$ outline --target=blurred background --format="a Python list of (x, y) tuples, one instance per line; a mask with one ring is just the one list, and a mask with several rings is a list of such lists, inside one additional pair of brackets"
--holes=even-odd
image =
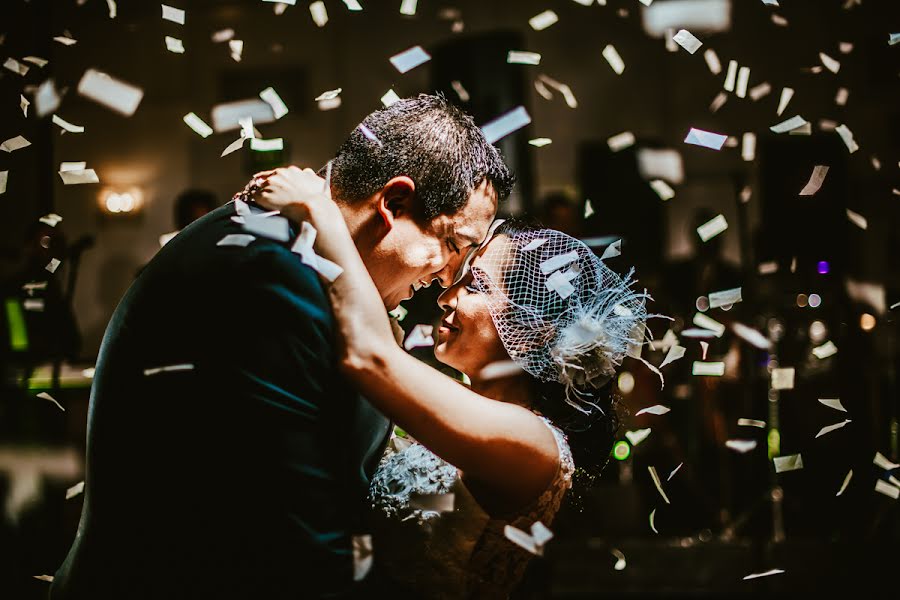
[[(557, 536), (531, 570), (522, 597), (593, 597), (599, 595), (708, 595), (893, 588), (900, 539), (898, 447), (898, 303), (900, 299), (900, 48), (900, 5), (892, 0), (691, 0), (350, 1), (172, 0), (185, 14), (183, 25), (161, 17), (160, 3), (131, 0), (5, 0), (0, 7), (0, 142), (0, 303), (0, 593), (9, 598), (44, 597), (47, 583), (33, 577), (55, 572), (77, 529), (92, 367), (109, 317), (126, 289), (171, 233), (232, 197), (258, 169), (289, 164), (319, 168), (365, 115), (397, 96), (440, 91), (483, 123), (523, 106), (531, 123), (496, 142), (520, 179), (503, 215), (528, 215), (585, 240), (601, 254), (621, 239), (621, 255), (606, 259), (619, 272), (632, 267), (655, 300), (651, 308), (674, 319), (650, 322), (656, 343), (641, 356), (656, 367), (683, 350), (684, 356), (662, 368), (666, 384), (643, 364), (627, 359), (616, 385), (625, 419), (610, 464), (592, 489), (574, 495), (553, 526)], [(79, 84), (92, 68), (143, 92), (130, 117), (92, 100)], [(281, 149), (222, 151), (240, 136), (239, 117), (249, 116), (261, 139), (282, 139)], [(428, 289), (406, 304), (405, 329), (435, 321), (437, 289)], [(388, 59), (418, 44), (432, 58), (402, 75)], [(691, 127), (728, 136), (720, 150), (684, 143)], [(704, 43), (693, 55), (672, 38), (684, 28)], [(814, 195), (799, 195), (818, 165), (829, 169)], [(728, 227), (705, 242), (696, 230), (716, 217)], [(271, 86), (289, 111), (281, 116), (259, 93)], [(797, 114), (808, 124), (779, 134), (769, 128)], [(803, 468), (776, 472), (776, 459), (800, 454)], [(721, 306), (710, 293), (740, 288), (740, 301)], [(198, 135), (182, 118), (192, 112), (213, 129)], [(510, 51), (532, 52), (531, 64), (508, 62)], [(666, 414), (635, 414), (657, 404), (672, 409)], [(648, 466), (657, 470), (667, 501), (655, 487)], [(413, 351), (425, 361), (434, 361), (428, 348)], [(744, 581), (773, 568), (785, 572)]]

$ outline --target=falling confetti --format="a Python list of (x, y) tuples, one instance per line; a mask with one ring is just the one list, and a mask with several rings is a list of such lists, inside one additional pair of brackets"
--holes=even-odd
[(791, 367), (785, 368), (773, 368), (771, 374), (771, 386), (773, 390), (793, 389), (794, 387), (795, 369)]
[(776, 473), (798, 470), (803, 468), (802, 456), (799, 453), (794, 455), (789, 455), (781, 457), (774, 457), (773, 460)]
[(808, 182), (800, 192), (799, 196), (812, 196), (821, 188), (830, 166), (818, 165), (815, 166)]
[(661, 405), (656, 405), (642, 409), (635, 414), (635, 416), (639, 416), (645, 414), (662, 415), (668, 413), (671, 409), (665, 406)]
[(709, 293), (709, 309), (716, 308), (728, 305), (732, 305), (742, 301), (741, 287), (731, 289)]
[(660, 480), (655, 468), (652, 466), (648, 466), (648, 470), (650, 474), (654, 484), (656, 488), (662, 497), (666, 504), (671, 504), (671, 503), (664, 491)]
[(0, 145), (0, 149), (9, 153), (30, 146), (31, 144), (27, 139), (20, 135), (19, 135), (5, 141)]
[(404, 347), (407, 351), (417, 347), (429, 347), (434, 345), (434, 341), (432, 337), (433, 329), (432, 325), (419, 324), (414, 327), (404, 342)]
[(857, 151), (859, 148), (858, 144), (855, 142), (853, 134), (846, 125), (843, 124), (836, 126), (835, 130), (844, 142), (851, 154)]
[(543, 147), (552, 143), (552, 140), (549, 138), (536, 138), (535, 139), (531, 139), (528, 143), (533, 146), (538, 147)]
[(877, 479), (875, 485), (875, 491), (885, 495), (896, 500), (896, 499), (900, 498), (900, 488), (889, 484), (883, 480)]
[(194, 370), (195, 366), (189, 363), (184, 363), (180, 364), (168, 365), (144, 369), (143, 374), (146, 376), (153, 376), (161, 373), (174, 372), (189, 371)]
[(659, 533), (656, 528), (655, 525), (655, 515), (656, 509), (654, 508), (651, 512), (649, 516), (649, 523), (651, 528), (654, 532), (658, 534)]
[(629, 442), (632, 446), (636, 446), (646, 439), (650, 435), (651, 429), (649, 428), (632, 431), (630, 430), (625, 432), (625, 436)]
[(556, 13), (551, 10), (547, 10), (533, 17), (528, 21), (530, 26), (536, 31), (541, 31), (556, 23), (559, 19)]
[(696, 145), (716, 150), (720, 150), (726, 141), (727, 136), (694, 128), (691, 128), (686, 137), (684, 142), (688, 144)]
[(618, 152), (635, 144), (635, 137), (633, 133), (629, 131), (626, 131), (611, 137), (607, 140), (608, 147), (614, 152)]
[(843, 428), (846, 424), (851, 422), (850, 418), (839, 423), (824, 427), (819, 431), (815, 437), (816, 438), (831, 432), (837, 429)]
[(847, 411), (843, 406), (840, 399), (818, 399), (818, 402), (828, 407), (838, 411), (847, 412)]
[(737, 422), (738, 426), (749, 426), (759, 428), (765, 428), (766, 422), (764, 421), (745, 418), (739, 418)]
[(728, 448), (742, 454), (749, 452), (757, 447), (757, 440), (732, 439), (734, 440), (727, 440), (725, 444)]
[[(271, 107), (273, 111), (276, 120), (280, 119), (290, 111), (276, 91), (272, 87), (268, 87), (259, 93), (259, 97)], [(340, 94), (340, 88), (336, 91)], [(321, 98), (317, 98), (319, 101)]]
[(512, 64), (539, 65), (541, 60), (541, 56), (539, 53), (523, 51), (508, 51), (507, 63)]
[(46, 400), (52, 403), (58, 407), (61, 411), (65, 412), (65, 408), (55, 399), (47, 392), (41, 392), (37, 394), (36, 393), (36, 397)]
[(183, 116), (183, 121), (196, 133), (202, 137), (206, 138), (213, 133), (213, 129), (198, 116), (195, 113), (191, 112)]
[(595, 213), (593, 206), (590, 199), (586, 199), (585, 202), (584, 214), (584, 218), (588, 218)]
[(365, 578), (371, 569), (373, 562), (373, 548), (371, 535), (357, 535), (352, 537), (353, 559), (353, 575), (354, 581), (360, 581)]
[(626, 560), (625, 556), (622, 552), (614, 548), (610, 551), (617, 560), (614, 566), (614, 570), (621, 571), (625, 569), (626, 565)]
[(165, 41), (167, 50), (173, 53), (179, 54), (183, 54), (185, 50), (182, 40), (174, 37), (169, 36), (165, 36)]
[(725, 371), (725, 362), (710, 362), (694, 361), (692, 367), (692, 374), (696, 376), (723, 376)]
[(656, 179), (649, 182), (650, 187), (657, 193), (661, 200), (665, 201), (669, 200), (675, 196), (675, 193), (671, 186), (665, 181), (660, 179)]
[(771, 570), (759, 573), (751, 574), (744, 577), (743, 576), (743, 580), (749, 580), (757, 578), (770, 576), (772, 575), (781, 574), (786, 571), (779, 569), (771, 569)]
[(492, 144), (531, 123), (531, 117), (523, 106), (520, 106), (482, 126), (482, 130), (488, 142)]
[(705, 242), (726, 230), (728, 226), (727, 222), (724, 216), (720, 214), (715, 217), (706, 223), (697, 228), (697, 232), (702, 241)]
[(834, 355), (839, 351), (833, 341), (829, 341), (822, 345), (812, 349), (812, 353), (819, 359), (824, 359)]
[(659, 366), (660, 369), (665, 366), (683, 357), (686, 352), (686, 348), (676, 344), (670, 347), (667, 354), (662, 362)]
[(65, 497), (66, 500), (70, 499), (82, 493), (86, 482), (82, 481), (67, 489)]
[(84, 74), (79, 83), (77, 89), (79, 94), (111, 109), (125, 116), (132, 116), (137, 109), (143, 97), (143, 90), (125, 82), (118, 80), (102, 72), (89, 68)]
[(603, 57), (606, 59), (610, 66), (617, 75), (621, 75), (625, 71), (625, 66), (624, 62), (613, 45), (610, 44), (605, 47), (602, 53)]
[(673, 41), (674, 41), (692, 55), (699, 49), (702, 44), (702, 42), (687, 30), (681, 28), (673, 37)]
[(420, 46), (415, 46), (405, 51), (393, 56), (389, 59), (391, 63), (401, 74), (405, 73), (422, 64), (429, 61), (432, 57)]
[(315, 24), (320, 28), (325, 26), (329, 20), (326, 7), (323, 1), (319, 0), (310, 4), (309, 9), (312, 18)]
[(667, 482), (671, 480), (674, 476), (680, 469), (683, 465), (684, 464), (682, 461), (681, 463), (673, 469), (670, 473), (667, 478)]
[(836, 494), (836, 496), (841, 496), (846, 489), (851, 480), (854, 470), (850, 469), (844, 479), (842, 484), (840, 488)]

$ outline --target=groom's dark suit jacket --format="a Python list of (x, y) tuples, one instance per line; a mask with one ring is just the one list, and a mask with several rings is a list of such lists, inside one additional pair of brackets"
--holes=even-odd
[[(79, 532), (50, 592), (53, 600), (117, 598), (295, 598), (338, 597), (348, 593), (353, 581), (351, 537), (359, 524), (370, 477), (380, 457), (391, 425), (340, 375), (335, 362), (335, 324), (326, 293), (315, 272), (285, 245), (259, 237), (246, 248), (216, 245), (228, 233), (243, 233), (230, 202), (186, 228), (157, 254), (127, 291), (108, 325), (97, 362), (88, 417), (86, 488)], [(183, 364), (192, 368), (145, 374), (146, 369)]]

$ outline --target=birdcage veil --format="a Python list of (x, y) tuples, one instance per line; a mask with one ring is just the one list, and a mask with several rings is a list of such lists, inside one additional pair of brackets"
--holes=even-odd
[(606, 385), (626, 355), (635, 355), (634, 349), (644, 344), (648, 333), (645, 323), (649, 316), (646, 309), (647, 293), (633, 290), (633, 270), (623, 277), (608, 267), (582, 242), (559, 231), (547, 229), (505, 232), (502, 226), (497, 233), (506, 236), (505, 244), (495, 244), (478, 258), (471, 269), (473, 285), (488, 297), (488, 306), (495, 326), (510, 357), (529, 374), (543, 381), (559, 382), (566, 387), (566, 399), (572, 406), (585, 413), (599, 409), (591, 400), (591, 391)]

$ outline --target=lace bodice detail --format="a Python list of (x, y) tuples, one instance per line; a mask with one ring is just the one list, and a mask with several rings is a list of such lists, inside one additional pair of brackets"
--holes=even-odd
[[(373, 509), (371, 523), (375, 561), (387, 575), (419, 596), (431, 598), (507, 597), (521, 579), (532, 555), (506, 538), (503, 529), (508, 524), (527, 532), (536, 520), (550, 526), (571, 484), (574, 465), (566, 436), (547, 420), (542, 418), (553, 433), (558, 447), (560, 464), (556, 475), (544, 492), (527, 507), (503, 518), (491, 518), (480, 506), (466, 487), (456, 468), (439, 458), (422, 445), (399, 438), (393, 438), (371, 483), (369, 497)], [(441, 512), (441, 505), (448, 505), (448, 494), (453, 494), (452, 511)]]

